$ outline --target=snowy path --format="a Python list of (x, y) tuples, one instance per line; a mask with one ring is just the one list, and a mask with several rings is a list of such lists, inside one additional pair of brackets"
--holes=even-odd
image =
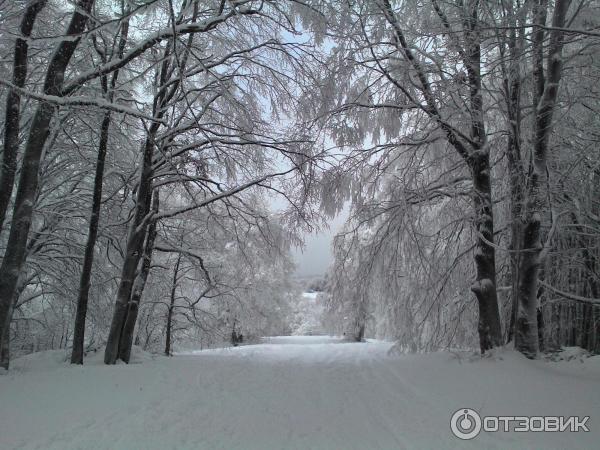
[[(582, 362), (530, 362), (511, 352), (503, 352), (498, 360), (459, 360), (450, 354), (388, 356), (389, 343), (348, 344), (332, 338), (314, 337), (271, 338), (266, 344), (183, 354), (170, 359), (161, 357), (138, 364), (107, 366), (92, 363), (78, 368), (28, 357), (16, 362), (14, 370), (0, 377), (0, 449), (210, 449), (239, 450), (296, 449), (336, 449), (473, 448), (596, 448), (600, 439), (600, 360), (598, 356)], [(590, 415), (590, 433), (483, 433), (472, 441), (462, 441), (450, 435), (449, 418), (460, 407), (471, 407), (485, 414), (530, 415)]]

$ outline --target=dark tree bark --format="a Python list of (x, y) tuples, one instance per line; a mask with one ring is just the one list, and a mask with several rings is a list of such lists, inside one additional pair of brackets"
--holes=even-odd
[(170, 295), (170, 301), (167, 313), (166, 331), (165, 354), (167, 356), (171, 356), (172, 352), (172, 320), (175, 303), (179, 269), (181, 258), (181, 253), (179, 253), (177, 259), (173, 273), (172, 284)]
[(71, 364), (83, 364), (85, 331), (85, 327), (89, 294), (91, 276), (94, 256), (94, 252), (98, 230), (101, 202), (105, 160), (110, 123), (110, 112), (105, 112), (101, 126), (101, 130), (93, 192), (92, 207), (83, 263), (77, 302), (77, 307), (74, 328), (73, 346), (72, 350), (71, 359)]
[(13, 301), (10, 306), (9, 314), (7, 319), (8, 321), (5, 326), (4, 331), (5, 334), (2, 339), (0, 345), (0, 367), (8, 368), (10, 359), (10, 319), (12, 315), (14, 309), (17, 305), (17, 302), (20, 296), (27, 286), (31, 280), (31, 278), (27, 279), (21, 276), (18, 281), (16, 290), (14, 296)]
[(9, 313), (7, 317), (7, 322), (3, 330), (4, 335), (0, 338), (0, 367), (4, 367), (7, 370), (9, 366), (10, 356), (10, 316), (11, 318), (14, 306), (14, 302), (12, 302), (9, 308)]
[(148, 223), (151, 219), (149, 215), (150, 210), (149, 205), (152, 189), (152, 159), (154, 152), (154, 136), (148, 136), (145, 142), (143, 164), (138, 185), (135, 212), (134, 218), (130, 225), (124, 261), (121, 272), (121, 277), (116, 300), (104, 358), (105, 364), (115, 364), (119, 355), (120, 341), (126, 318), (136, 273), (141, 256)]
[[(105, 364), (115, 364), (121, 347), (120, 342), (127, 315), (134, 282), (149, 224), (152, 219), (150, 215), (150, 205), (152, 193), (153, 157), (156, 144), (155, 140), (160, 126), (158, 122), (153, 122), (148, 131), (143, 147), (143, 159), (137, 191), (134, 219), (130, 224), (125, 256), (121, 272), (121, 277), (116, 300), (104, 358)], [(154, 117), (159, 119), (163, 117), (165, 102), (164, 94), (159, 94), (154, 103)], [(163, 63), (161, 69), (159, 86), (164, 86), (168, 76), (169, 60), (167, 57)]]
[[(543, 58), (539, 57), (543, 49), (543, 35), (534, 38), (534, 78), (540, 100), (535, 104), (534, 143), (531, 168), (529, 172), (527, 193), (522, 234), (523, 253), (520, 261), (519, 276), (519, 303), (515, 328), (515, 348), (529, 358), (536, 358), (539, 350), (537, 314), (538, 308), (538, 281), (543, 249), (541, 230), (542, 213), (546, 212), (548, 143), (553, 126), (552, 122), (558, 95), (558, 90), (562, 74), (562, 59), (563, 33), (557, 29), (564, 28), (570, 0), (556, 0), (550, 34), (547, 57), (547, 76), (543, 71)], [(537, 17), (545, 21), (545, 12), (538, 11)], [(542, 0), (540, 8), (546, 10), (546, 2)], [(538, 22), (542, 27), (546, 23)]]
[[(521, 229), (521, 213), (524, 194), (524, 175), (521, 151), (521, 86), (520, 59), (524, 45), (524, 33), (521, 27), (523, 20), (520, 13), (517, 18), (512, 2), (507, 3), (507, 12), (509, 16), (509, 26), (514, 27), (509, 31), (508, 44), (508, 67), (504, 67), (505, 74), (503, 84), (506, 104), (509, 133), (506, 152), (508, 173), (510, 178), (510, 199), (509, 206), (511, 239), (509, 246), (510, 253), (511, 311), (506, 332), (507, 338), (507, 343), (513, 340), (517, 308)], [(515, 28), (519, 29), (518, 35)]]
[[(155, 240), (157, 235), (156, 221), (152, 220), (149, 226), (142, 261), (142, 268), (136, 279), (129, 304), (127, 314), (121, 335), (119, 350), (119, 359), (129, 364), (131, 354), (134, 332), (137, 320), (140, 302), (146, 283), (150, 271)], [(155, 190), (153, 194), (152, 209), (155, 214), (158, 213), (159, 205), (159, 191)]]
[(476, 279), (472, 289), (477, 298), (479, 313), (478, 328), (481, 352), (484, 353), (494, 347), (502, 345), (502, 336), (496, 284), (495, 250), (493, 246), (494, 238), (494, 226), (492, 206), (489, 154), (483, 151), (478, 158), (472, 158), (471, 168), (475, 193), (473, 200), (475, 212), (475, 227), (477, 231), (477, 236), (475, 253)]
[(471, 171), (474, 191), (473, 202), (477, 235), (475, 251), (476, 279), (471, 289), (477, 298), (479, 313), (478, 328), (481, 352), (484, 353), (494, 347), (502, 345), (502, 333), (498, 302), (497, 292), (494, 239), (494, 221), (492, 195), (490, 158), (484, 119), (481, 72), (481, 52), (478, 20), (477, 3), (468, 12), (464, 21), (466, 48), (465, 60), (469, 85), (471, 126), (470, 135), (472, 143), (466, 159)]
[[(102, 197), (104, 171), (111, 119), (111, 111), (105, 111), (101, 125), (100, 133), (91, 212), (86, 245), (78, 294), (71, 359), (71, 364), (83, 364), (86, 319), (90, 285), (94, 256), (94, 251), (97, 238)], [(106, 76), (101, 77), (101, 82), (104, 93), (108, 101), (112, 102), (114, 95), (114, 89), (117, 82), (119, 70), (112, 73), (110, 87)], [(128, 21), (124, 21), (122, 25), (117, 57), (122, 57), (128, 34)]]
[[(13, 214), (7, 246), (0, 270), (0, 337), (3, 341), (6, 335), (4, 331), (11, 318), (11, 304), (14, 298), (19, 276), (25, 263), (26, 247), (32, 219), (33, 207), (38, 186), (38, 174), (42, 152), (50, 133), (50, 124), (55, 112), (54, 105), (41, 101), (33, 117), (23, 158), (22, 167), (13, 209)], [(66, 69), (79, 42), (79, 36), (85, 29), (94, 0), (78, 0), (66, 33), (67, 36), (74, 36), (60, 42), (48, 66), (44, 84), (44, 94), (57, 96), (61, 94)]]
[[(0, 168), (0, 233), (1, 233), (12, 193), (15, 178), (19, 143), (21, 95), (14, 89), (9, 89), (6, 101), (3, 158)], [(20, 26), (21, 37), (16, 38), (13, 61), (13, 71), (12, 84), (18, 88), (24, 87), (28, 66), (27, 60), (28, 54), (28, 45), (27, 40), (31, 35), (34, 23), (38, 14), (44, 7), (48, 0), (32, 0), (26, 7)]]

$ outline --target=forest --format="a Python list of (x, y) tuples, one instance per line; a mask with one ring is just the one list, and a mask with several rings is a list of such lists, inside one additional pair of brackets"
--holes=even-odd
[[(0, 447), (26, 449), (324, 449), (463, 448), (463, 440), (477, 439), (482, 448), (596, 448), (598, 440), (600, 349), (600, 0), (0, 0)], [(310, 238), (329, 233), (332, 241), (322, 254), (328, 270), (303, 277), (297, 259)], [(548, 417), (566, 421), (559, 431), (548, 426)], [(507, 426), (514, 419), (525, 419), (527, 430)], [(505, 432), (485, 425), (505, 418)], [(535, 430), (534, 418), (547, 427)]]
[(291, 318), (299, 300), (291, 254), (308, 233), (326, 229), (329, 221), (346, 208), (350, 216), (333, 241), (333, 261), (320, 291), (323, 331), (360, 342), (367, 336), (392, 341), (403, 351), (420, 352), (457, 348), (487, 351), (509, 345), (531, 359), (567, 346), (579, 346), (594, 354), (600, 352), (600, 212), (599, 195), (600, 3), (590, 0), (0, 0), (1, 101), (0, 244), (0, 343), (3, 369), (15, 357), (42, 350), (68, 349), (72, 364), (83, 364), (88, 352), (103, 351), (105, 364), (129, 361), (133, 345), (170, 355), (179, 343), (207, 348), (227, 345), (239, 335), (250, 341), (264, 336), (292, 333)]

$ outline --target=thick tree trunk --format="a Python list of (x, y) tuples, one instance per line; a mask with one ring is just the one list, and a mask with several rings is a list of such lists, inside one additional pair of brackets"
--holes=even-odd
[(502, 334), (496, 287), (496, 274), (494, 240), (494, 227), (492, 203), (489, 155), (485, 152), (481, 151), (477, 156), (472, 158), (471, 165), (475, 193), (473, 198), (475, 218), (475, 228), (477, 232), (477, 237), (475, 250), (476, 280), (472, 288), (478, 302), (479, 316), (478, 327), (480, 347), (482, 353), (494, 347), (502, 345)]
[(105, 364), (115, 364), (119, 354), (120, 340), (126, 319), (134, 281), (141, 256), (147, 228), (149, 209), (148, 205), (152, 189), (151, 179), (152, 171), (152, 158), (154, 145), (151, 140), (147, 139), (145, 145), (143, 168), (140, 175), (136, 203), (136, 211), (134, 219), (130, 225), (129, 235), (127, 241), (125, 257), (121, 273), (121, 277), (116, 300), (104, 358)]
[[(6, 334), (4, 331), (11, 318), (11, 304), (14, 298), (19, 276), (23, 268), (25, 260), (27, 241), (32, 219), (33, 207), (38, 186), (38, 174), (42, 152), (50, 133), (49, 126), (54, 115), (55, 107), (48, 103), (42, 102), (38, 107), (33, 118), (24, 154), (19, 182), (16, 194), (8, 242), (0, 270), (0, 338), (3, 339)], [(44, 93), (48, 95), (60, 95), (67, 66), (79, 42), (79, 37), (75, 37), (64, 40), (60, 43), (49, 64), (44, 84)], [(79, 0), (67, 30), (67, 36), (77, 36), (84, 31), (94, 0)], [(8, 364), (2, 365), (8, 369)]]
[(367, 309), (367, 303), (366, 296), (361, 294), (359, 298), (359, 302), (358, 306), (352, 327), (350, 331), (351, 335), (351, 339), (357, 342), (362, 342), (364, 337), (367, 318), (368, 314)]
[[(527, 201), (525, 208), (522, 244), (523, 248), (519, 271), (519, 298), (515, 334), (515, 347), (527, 357), (536, 358), (539, 350), (537, 314), (538, 306), (538, 281), (543, 249), (541, 230), (542, 214), (546, 211), (548, 142), (553, 126), (552, 121), (558, 95), (558, 90), (562, 72), (562, 61), (563, 33), (556, 29), (563, 28), (570, 0), (556, 0), (552, 23), (554, 30), (550, 32), (547, 59), (547, 78), (543, 74), (543, 62), (540, 58), (543, 37), (537, 37), (534, 43), (535, 69), (535, 78), (537, 89), (543, 93), (536, 105), (535, 118), (533, 159), (528, 180)], [(540, 18), (546, 15), (538, 12)]]
[(124, 329), (137, 270), (142, 254), (144, 243), (151, 217), (149, 216), (152, 193), (152, 163), (155, 144), (154, 140), (160, 126), (155, 122), (151, 126), (143, 146), (144, 152), (142, 168), (138, 185), (134, 218), (130, 225), (124, 261), (121, 272), (121, 277), (116, 300), (104, 358), (105, 364), (115, 364), (121, 348), (121, 337)]
[(479, 33), (478, 6), (475, 2), (466, 13), (464, 21), (466, 44), (466, 54), (465, 61), (469, 83), (471, 128), (470, 135), (472, 142), (467, 160), (472, 176), (474, 192), (473, 200), (474, 212), (474, 223), (477, 234), (475, 250), (476, 279), (472, 289), (477, 299), (479, 312), (478, 329), (481, 353), (502, 344), (502, 332), (497, 295), (494, 238), (494, 225), (491, 183), (491, 171), (484, 118), (481, 71), (481, 39)]
[(10, 306), (9, 313), (7, 317), (7, 322), (4, 328), (4, 335), (0, 341), (0, 367), (8, 368), (10, 359), (10, 328), (12, 315), (15, 307), (16, 307), (19, 297), (27, 286), (30, 280), (26, 280), (20, 277), (18, 281), (13, 300)]
[(534, 212), (527, 217), (523, 232), (523, 254), (521, 258), (519, 272), (519, 302), (515, 327), (515, 348), (530, 358), (535, 358), (539, 352), (537, 314), (538, 305), (537, 298), (537, 291), (539, 268), (540, 263), (539, 256), (542, 250), (541, 231), (541, 220), (539, 212)]
[[(539, 348), (537, 318), (537, 282), (539, 267), (538, 256), (542, 249), (541, 234), (541, 226), (539, 213), (535, 214), (531, 211), (532, 201), (532, 191), (539, 188), (539, 176), (546, 177), (545, 167), (540, 172), (529, 175), (529, 190), (526, 194), (528, 204), (523, 206), (526, 215), (520, 227), (520, 233), (519, 242), (521, 246), (518, 261), (518, 274), (515, 279), (517, 296), (516, 300), (514, 332), (515, 342), (515, 347), (527, 356), (533, 358), (537, 355)], [(543, 95), (545, 83), (543, 48), (545, 33), (543, 27), (546, 23), (548, 5), (546, 0), (541, 0), (534, 5), (534, 14), (536, 23), (540, 25), (533, 33), (533, 79), (534, 83), (533, 102), (537, 109)]]
[[(119, 349), (119, 359), (129, 364), (132, 349), (134, 332), (137, 320), (140, 302), (151, 267), (153, 249), (157, 233), (156, 226), (156, 221), (151, 221), (148, 229), (142, 262), (142, 268), (136, 279), (129, 304), (125, 321), (121, 335)], [(154, 213), (158, 213), (159, 203), (159, 190), (153, 192), (152, 209)]]
[[(20, 106), (21, 96), (15, 89), (9, 89), (6, 100), (5, 117), (4, 142), (2, 161), (0, 168), (0, 233), (1, 233), (12, 193), (16, 171), (18, 150), (19, 146)], [(21, 36), (16, 39), (13, 62), (13, 73), (12, 84), (20, 89), (24, 86), (27, 73), (28, 44), (27, 40), (31, 35), (34, 23), (38, 14), (44, 7), (48, 0), (33, 0), (27, 5), (20, 26)]]
[[(105, 160), (107, 151), (109, 132), (111, 120), (111, 114), (108, 110), (104, 115), (101, 125), (93, 194), (91, 213), (87, 239), (78, 294), (71, 359), (71, 364), (83, 364), (86, 319), (90, 285), (94, 256), (94, 252), (98, 230), (102, 197)], [(117, 82), (119, 71), (113, 72), (109, 88), (107, 79), (104, 75), (101, 80), (103, 90), (109, 102), (113, 100), (115, 87)], [(117, 57), (122, 57), (127, 38), (129, 26), (127, 19), (122, 25)]]
[(11, 304), (9, 313), (7, 317), (7, 322), (4, 327), (3, 331), (4, 335), (0, 338), (0, 368), (8, 369), (9, 365), (10, 357), (10, 318), (12, 317), (12, 313), (13, 305)]
[(115, 364), (119, 354), (120, 340), (127, 314), (133, 284), (142, 248), (145, 231), (145, 227), (142, 225), (141, 230), (137, 230), (132, 226), (128, 238), (126, 254), (121, 273), (121, 279), (118, 291), (104, 357), (105, 364)]

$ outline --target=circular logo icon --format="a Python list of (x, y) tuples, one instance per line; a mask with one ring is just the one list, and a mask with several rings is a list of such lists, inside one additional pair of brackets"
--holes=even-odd
[(479, 415), (475, 410), (468, 408), (463, 408), (456, 411), (451, 417), (450, 426), (452, 433), (457, 437), (464, 440), (469, 440), (475, 438), (480, 433), (482, 425), (481, 419)]

